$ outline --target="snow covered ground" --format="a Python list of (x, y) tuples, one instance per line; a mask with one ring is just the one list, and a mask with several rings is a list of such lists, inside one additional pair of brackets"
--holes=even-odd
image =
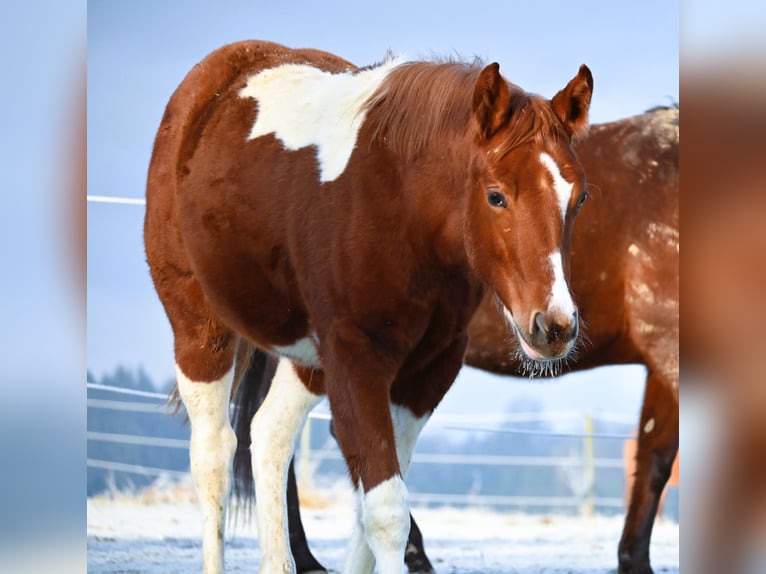
[[(617, 546), (622, 526), (622, 517), (592, 517), (534, 516), (516, 513), (504, 513), (476, 508), (459, 509), (451, 508), (434, 509), (414, 508), (413, 512), (423, 531), (427, 550), (438, 573), (495, 574), (605, 574), (615, 571)], [(194, 500), (149, 500), (139, 497), (113, 497), (88, 499), (88, 573), (161, 573), (196, 574), (201, 571), (200, 514)], [(333, 500), (322, 508), (305, 508), (303, 514), (306, 529), (314, 554), (330, 568), (340, 571), (345, 553), (345, 545), (352, 522), (351, 505), (346, 501)], [(259, 558), (256, 526), (239, 523), (227, 529), (226, 560), (227, 572), (256, 572)], [(673, 522), (659, 519), (655, 526), (651, 554), (655, 572), (677, 574), (679, 570), (679, 525)]]

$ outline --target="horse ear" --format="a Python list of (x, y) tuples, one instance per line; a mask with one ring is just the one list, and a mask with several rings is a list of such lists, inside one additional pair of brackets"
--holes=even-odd
[(591, 72), (587, 66), (583, 64), (580, 68), (578, 74), (569, 82), (565, 88), (557, 93), (551, 101), (552, 108), (569, 132), (570, 136), (577, 136), (584, 132), (588, 125), (588, 114), (593, 88), (593, 78)]
[(504, 122), (509, 107), (511, 96), (507, 83), (499, 72), (499, 64), (495, 62), (485, 67), (480, 73), (475, 85), (473, 99), (473, 109), (479, 128), (481, 137), (486, 140), (490, 138)]

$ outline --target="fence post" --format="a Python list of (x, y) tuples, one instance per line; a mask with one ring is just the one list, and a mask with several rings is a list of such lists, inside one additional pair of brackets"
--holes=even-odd
[(584, 439), (584, 471), (585, 493), (585, 499), (583, 507), (583, 513), (587, 516), (592, 516), (595, 511), (595, 474), (593, 432), (593, 420), (590, 412), (585, 412)]

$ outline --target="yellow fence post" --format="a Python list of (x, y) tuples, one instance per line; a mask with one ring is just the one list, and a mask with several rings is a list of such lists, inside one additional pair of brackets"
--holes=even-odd
[(589, 412), (585, 414), (584, 439), (584, 469), (585, 491), (585, 499), (583, 507), (583, 513), (587, 516), (592, 516), (595, 511), (595, 473), (594, 458), (593, 429), (593, 419)]

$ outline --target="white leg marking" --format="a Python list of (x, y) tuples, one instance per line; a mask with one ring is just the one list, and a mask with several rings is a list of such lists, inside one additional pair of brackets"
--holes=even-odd
[(561, 255), (559, 251), (555, 251), (548, 257), (552, 268), (554, 277), (548, 306), (549, 311), (556, 309), (568, 317), (573, 317), (575, 312), (575, 306), (566, 280), (564, 274)]
[(203, 515), (203, 570), (205, 574), (218, 574), (224, 572), (223, 561), (224, 522), (230, 485), (232, 460), (236, 444), (236, 438), (229, 421), (228, 408), (233, 375), (233, 367), (221, 380), (210, 382), (194, 382), (184, 375), (180, 368), (176, 365), (178, 389), (189, 417), (191, 428), (190, 455), (191, 471)]
[(397, 455), (402, 475), (406, 480), (411, 463), (412, 457), (417, 440), (422, 430), (430, 417), (426, 416), (419, 418), (415, 417), (411, 410), (405, 407), (392, 404), (390, 408), (396, 444)]
[(259, 112), (249, 135), (250, 139), (273, 133), (288, 150), (295, 150), (316, 144), (321, 183), (333, 181), (343, 173), (355, 146), (358, 132), (365, 118), (364, 104), (377, 89), (390, 70), (402, 62), (398, 59), (392, 59), (377, 67), (354, 73), (331, 74), (308, 65), (287, 64), (262, 71), (250, 77), (246, 85), (239, 93), (240, 97), (257, 99)]
[(543, 151), (540, 155), (540, 160), (550, 173), (553, 180), (554, 188), (558, 198), (562, 219), (562, 223), (566, 214), (573, 187), (573, 183), (568, 182), (561, 174), (559, 167), (553, 158), (548, 154)]
[(372, 574), (374, 565), (378, 574), (401, 574), (406, 571), (404, 564), (404, 553), (410, 526), (407, 489), (402, 478), (397, 475), (381, 483), (365, 494), (361, 484), (356, 492), (360, 503), (357, 508), (358, 512), (358, 519), (364, 532), (364, 540), (358, 540), (359, 534), (356, 528), (352, 539), (354, 545), (350, 548), (343, 574)]
[(308, 391), (296, 374), (293, 364), (283, 357), (279, 362), (271, 387), (263, 403), (254, 417), (251, 426), (252, 447), (251, 445), (252, 464), (256, 487), (256, 508), (260, 544), (262, 557), (259, 573), (295, 572), (295, 564), (290, 551), (287, 519), (286, 486), (288, 465), (294, 450), (296, 438), (309, 412), (319, 401), (321, 397)]
[(353, 531), (348, 543), (346, 559), (343, 571), (344, 574), (372, 574), (374, 571), (375, 559), (365, 537), (365, 530), (363, 522), (363, 508), (364, 492), (360, 485), (355, 491), (356, 510), (355, 515), (356, 519), (353, 526)]
[[(413, 452), (419, 435), (430, 416), (416, 418), (408, 408), (392, 404), (390, 408), (394, 432), (397, 456), (402, 475), (405, 479), (410, 468)], [(345, 573), (370, 573), (374, 570), (375, 560), (369, 541), (371, 536), (377, 536), (368, 530), (364, 519), (367, 500), (361, 488), (357, 490), (357, 518), (349, 545)], [(409, 533), (409, 512), (408, 507), (404, 511), (407, 518), (405, 533), (405, 543)], [(383, 483), (370, 491), (369, 495), (385, 483)], [(403, 553), (399, 558), (399, 562), (403, 564)], [(406, 488), (405, 490), (405, 504), (406, 502)]]

